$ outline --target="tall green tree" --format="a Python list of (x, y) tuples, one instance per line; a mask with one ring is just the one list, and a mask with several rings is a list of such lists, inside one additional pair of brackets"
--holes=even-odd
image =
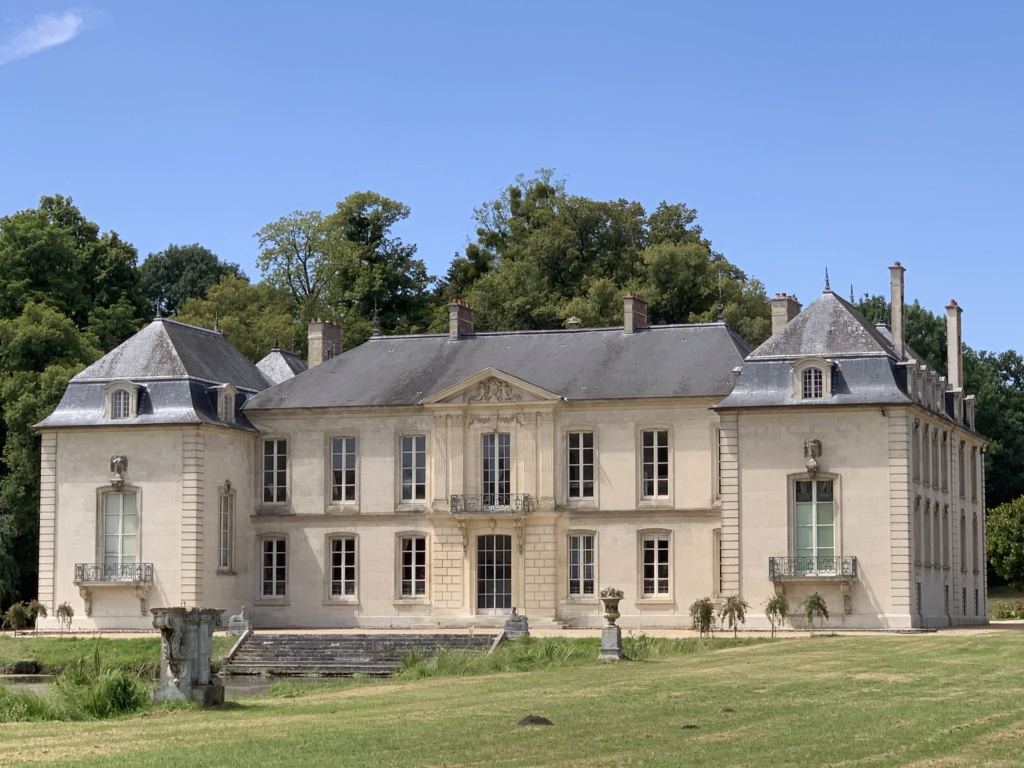
[(139, 282), (140, 290), (151, 308), (158, 307), (163, 315), (172, 316), (187, 300), (205, 297), (207, 290), (218, 282), (225, 274), (238, 277), (242, 274), (238, 265), (221, 261), (212, 251), (196, 243), (184, 246), (172, 244), (160, 252), (150, 254), (139, 267)]

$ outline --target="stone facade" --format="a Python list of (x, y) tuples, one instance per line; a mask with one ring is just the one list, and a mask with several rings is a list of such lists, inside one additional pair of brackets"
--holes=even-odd
[[(610, 584), (624, 590), (619, 606), (622, 627), (689, 626), (689, 606), (695, 599), (740, 594), (751, 603), (747, 627), (768, 626), (760, 606), (773, 594), (786, 594), (793, 612), (811, 591), (825, 596), (833, 627), (900, 628), (984, 622), (984, 441), (973, 429), (973, 401), (962, 392), (958, 346), (950, 344), (949, 382), (906, 347), (895, 329), (870, 327), (849, 304), (828, 291), (804, 311), (793, 296), (778, 295), (772, 339), (752, 351), (723, 324), (648, 327), (642, 298), (626, 297), (623, 328), (475, 335), (469, 306), (453, 303), (451, 329), (445, 336), (378, 337), (342, 355), (324, 355), (325, 323), (314, 327), (314, 368), (287, 378), (299, 364), (276, 349), (258, 369), (241, 360), (220, 335), (161, 319), (74, 379), (60, 406), (42, 424), (40, 596), (52, 617), (59, 602), (72, 604), (76, 628), (147, 628), (150, 604), (248, 610), (254, 627), (373, 627), (502, 626), (514, 605), (535, 626), (603, 626), (600, 590)], [(136, 410), (119, 419), (106, 400), (120, 386), (137, 393)], [(894, 305), (902, 317), (902, 268), (894, 270)], [(960, 339), (959, 308), (949, 311), (951, 337)], [(113, 455), (128, 460), (119, 478), (109, 471)]]

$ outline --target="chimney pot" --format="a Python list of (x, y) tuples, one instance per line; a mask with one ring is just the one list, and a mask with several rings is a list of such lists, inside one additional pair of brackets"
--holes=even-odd
[(647, 303), (641, 297), (630, 291), (626, 295), (624, 299), (624, 329), (626, 333), (631, 334), (648, 325), (648, 318)]
[(957, 392), (963, 388), (962, 322), (961, 318), (962, 312), (956, 301), (951, 299), (947, 308), (947, 365), (949, 389)]
[(343, 352), (342, 334), (341, 330), (335, 323), (317, 318), (308, 324), (307, 339), (307, 351), (308, 367), (311, 368), (337, 356)]
[(461, 299), (457, 298), (452, 300), (449, 306), (449, 339), (452, 341), (457, 341), (464, 336), (470, 336), (474, 334), (474, 330), (473, 311), (469, 304)]
[(776, 334), (784, 328), (786, 324), (797, 316), (801, 310), (802, 306), (796, 296), (792, 296), (785, 293), (777, 293), (771, 301), (772, 321), (772, 335)]
[(898, 359), (903, 360), (905, 353), (905, 329), (904, 269), (897, 260), (890, 268), (891, 278), (891, 300), (890, 323), (893, 347)]

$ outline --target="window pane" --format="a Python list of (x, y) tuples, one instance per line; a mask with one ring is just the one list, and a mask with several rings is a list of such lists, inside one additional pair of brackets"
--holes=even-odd
[(812, 525), (813, 505), (806, 503), (799, 503), (795, 505), (795, 522), (797, 526), (808, 526)]
[(796, 481), (795, 486), (795, 500), (798, 502), (812, 502), (812, 495), (813, 483), (810, 481)]
[(832, 525), (834, 520), (834, 515), (833, 506), (830, 502), (826, 504), (817, 504), (817, 521), (819, 526), (824, 525)]
[(829, 502), (833, 501), (833, 485), (832, 481), (817, 481), (817, 501), (822, 502), (822, 501)]

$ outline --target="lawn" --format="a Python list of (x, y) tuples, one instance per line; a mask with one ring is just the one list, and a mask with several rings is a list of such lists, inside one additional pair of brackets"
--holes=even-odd
[[(584, 665), (472, 677), (373, 682), (229, 704), (220, 710), (155, 711), (125, 719), (87, 723), (14, 723), (0, 726), (0, 765), (161, 766), (201, 765), (244, 766), (298, 763), (311, 768), (322, 766), (716, 766), (815, 765), (929, 766), (1020, 765), (1024, 739), (1024, 633), (999, 631), (986, 635), (925, 635), (804, 638), (746, 645), (683, 655), (657, 655), (647, 661)], [(554, 725), (521, 727), (516, 722), (530, 713), (551, 719)]]

